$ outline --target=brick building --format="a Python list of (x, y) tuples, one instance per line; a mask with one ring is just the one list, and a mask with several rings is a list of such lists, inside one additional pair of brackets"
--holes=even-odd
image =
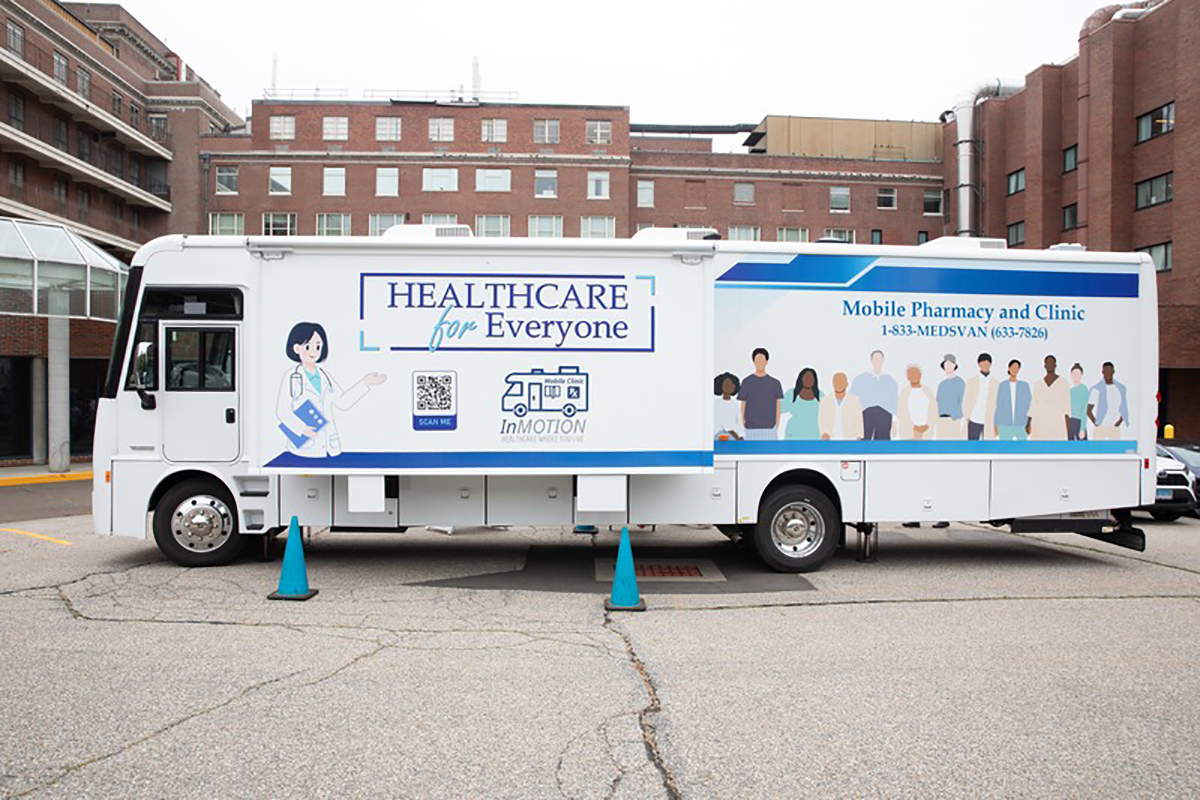
[[(0, 57), (0, 215), (60, 224), (126, 262), (143, 242), (172, 230), (199, 229), (202, 175), (197, 155), (199, 134), (242, 123), (211, 88), (121, 6), (44, 0), (0, 0), (4, 37)], [(88, 283), (90, 272), (80, 263), (54, 266), (51, 262), (6, 262), (0, 308), (0, 402), (0, 418), (17, 419), (46, 407), (28, 396), (46, 370), (48, 301), (58, 291), (70, 296), (70, 390), (82, 409), (95, 397), (107, 361), (118, 307)], [(0, 439), (0, 458), (44, 458), (47, 444), (31, 434), (46, 428), (36, 417), (31, 424), (14, 426), (17, 435)], [(74, 425), (71, 448), (80, 454), (90, 451), (90, 426)]]
[[(1078, 242), (1093, 250), (1148, 251), (1157, 263), (1160, 319), (1160, 423), (1173, 422), (1180, 437), (1200, 439), (1200, 232), (1194, 221), (1200, 218), (1200, 130), (1200, 61), (1200, 3), (1184, 0), (1103, 7), (1082, 24), (1078, 56), (1061, 65), (1045, 65), (1028, 74), (1022, 88), (989, 87), (966, 101), (972, 132), (962, 131), (964, 105), (958, 105), (958, 120), (949, 115), (944, 137), (946, 191), (962, 195), (962, 202), (948, 203), (949, 230), (1006, 239), (1010, 247), (1043, 248), (1061, 242)], [(955, 147), (965, 140), (973, 146), (972, 166), (961, 170)]]

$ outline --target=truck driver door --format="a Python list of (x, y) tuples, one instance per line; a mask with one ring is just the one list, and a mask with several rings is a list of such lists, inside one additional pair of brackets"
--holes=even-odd
[(239, 325), (229, 324), (215, 325), (165, 321), (161, 323), (160, 340), (163, 344), (163, 391), (159, 393), (163, 430), (163, 453), (166, 460), (178, 462), (234, 462), (240, 455), (240, 420), (238, 354)]

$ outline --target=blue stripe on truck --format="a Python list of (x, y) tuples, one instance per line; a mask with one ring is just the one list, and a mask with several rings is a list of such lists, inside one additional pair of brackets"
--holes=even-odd
[(313, 469), (318, 468), (345, 469), (414, 469), (563, 468), (712, 467), (714, 453), (709, 450), (694, 451), (594, 451), (522, 452), (518, 451), (434, 452), (345, 452), (337, 456), (312, 458), (284, 452), (266, 464), (267, 468)]

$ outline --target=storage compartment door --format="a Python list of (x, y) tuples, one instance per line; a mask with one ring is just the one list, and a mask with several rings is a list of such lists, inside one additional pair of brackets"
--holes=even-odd
[(734, 522), (736, 511), (736, 466), (720, 466), (711, 474), (685, 475), (634, 475), (630, 477), (630, 521), (635, 524), (721, 524)]
[(1108, 460), (997, 460), (993, 465), (991, 519), (1095, 510), (1135, 507), (1140, 503), (1140, 461), (1136, 459)]
[(964, 520), (977, 521), (989, 518), (989, 484), (990, 466), (988, 461), (874, 461), (865, 465), (865, 520), (873, 522), (930, 522)]

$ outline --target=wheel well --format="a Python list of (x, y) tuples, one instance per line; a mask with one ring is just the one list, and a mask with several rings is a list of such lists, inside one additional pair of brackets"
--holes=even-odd
[[(181, 470), (164, 477), (154, 490), (149, 500), (148, 511), (154, 511), (162, 497), (172, 488), (188, 480), (198, 479), (212, 481), (224, 486), (224, 482), (217, 476), (207, 472), (198, 470)], [(229, 491), (227, 485), (225, 490)]]
[(842, 512), (842, 508), (839, 494), (831, 480), (825, 474), (809, 469), (793, 469), (778, 475), (766, 486), (760, 499), (760, 503), (776, 490), (782, 487), (792, 485), (806, 485), (820, 490), (826, 494), (837, 510), (840, 518)]

